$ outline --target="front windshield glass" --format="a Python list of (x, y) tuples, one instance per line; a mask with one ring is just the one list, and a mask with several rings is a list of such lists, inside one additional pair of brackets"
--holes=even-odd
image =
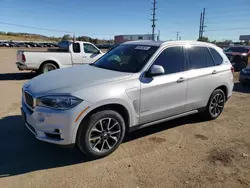
[(120, 45), (106, 54), (93, 64), (91, 65), (98, 67), (111, 70), (123, 72), (127, 72), (134, 73), (138, 72), (144, 67), (147, 62), (152, 56), (156, 51), (159, 47), (155, 46), (135, 45)]

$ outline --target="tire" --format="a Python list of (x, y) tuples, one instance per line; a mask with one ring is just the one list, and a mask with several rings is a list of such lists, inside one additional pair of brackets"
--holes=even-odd
[(240, 82), (243, 87), (247, 87), (248, 85), (246, 82), (242, 81)]
[(221, 89), (216, 89), (211, 95), (207, 105), (206, 109), (203, 113), (203, 116), (208, 120), (212, 120), (218, 118), (222, 112), (224, 108), (225, 102), (226, 101), (225, 94)]
[(247, 62), (241, 61), (239, 63), (238, 61), (237, 70), (240, 71), (245, 68), (247, 67)]
[[(76, 142), (79, 149), (83, 153), (89, 157), (94, 158), (99, 158), (104, 157), (110, 154), (116, 150), (123, 140), (126, 131), (125, 124), (124, 120), (120, 114), (115, 111), (111, 110), (104, 110), (95, 113), (91, 115), (88, 119), (84, 120), (81, 124), (77, 134), (77, 138)], [(101, 121), (102, 123), (102, 128), (101, 125)], [(110, 128), (108, 131), (108, 127)]]
[(40, 69), (40, 73), (43, 73), (48, 72), (54, 70), (58, 69), (57, 68), (57, 66), (53, 63), (45, 63), (45, 65), (44, 63)]

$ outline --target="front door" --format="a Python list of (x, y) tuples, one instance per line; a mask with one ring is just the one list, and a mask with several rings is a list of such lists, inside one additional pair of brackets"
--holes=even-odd
[(175, 115), (185, 112), (186, 97), (187, 89), (187, 80), (186, 82), (187, 75), (185, 63), (185, 58), (183, 48), (182, 46), (176, 46), (174, 47), (170, 47), (163, 50), (154, 62), (153, 65), (160, 65), (165, 69), (165, 73), (166, 74), (152, 77), (148, 77), (144, 76), (141, 79), (141, 91), (140, 120), (140, 124), (142, 124), (166, 118)]
[(102, 56), (102, 55), (98, 49), (94, 46), (91, 44), (87, 43), (83, 43), (83, 62), (84, 64), (88, 64), (93, 63)]

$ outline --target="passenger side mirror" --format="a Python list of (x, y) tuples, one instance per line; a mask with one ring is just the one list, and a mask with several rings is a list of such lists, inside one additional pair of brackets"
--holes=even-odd
[(165, 73), (164, 68), (160, 65), (153, 65), (149, 70), (146, 75), (146, 76), (150, 76), (153, 77), (151, 76), (163, 75)]

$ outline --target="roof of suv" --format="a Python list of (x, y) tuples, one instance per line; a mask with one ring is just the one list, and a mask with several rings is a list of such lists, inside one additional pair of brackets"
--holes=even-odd
[(207, 46), (216, 46), (210, 43), (195, 41), (183, 41), (185, 40), (177, 41), (160, 41), (144, 40), (139, 40), (137, 41), (129, 41), (122, 44), (128, 45), (127, 44), (141, 45), (158, 46), (166, 45), (183, 44), (201, 44)]

